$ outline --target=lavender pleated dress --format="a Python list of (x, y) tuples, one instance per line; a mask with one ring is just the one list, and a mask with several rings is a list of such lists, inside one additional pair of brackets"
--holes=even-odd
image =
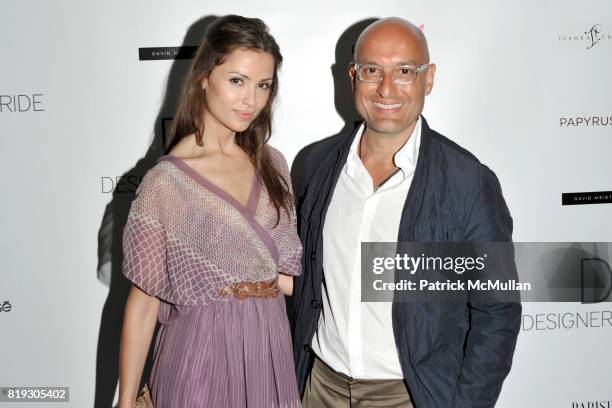
[[(162, 300), (158, 317), (161, 327), (155, 344), (154, 363), (149, 383), (155, 408), (228, 407), (300, 407), (296, 383), (291, 342), (283, 295), (280, 291), (276, 298), (249, 298), (242, 300), (218, 294), (221, 288), (238, 282), (272, 280), (280, 273), (298, 276), (301, 272), (301, 246), (296, 230), (295, 211), (288, 216), (284, 210), (276, 227), (276, 212), (259, 178), (255, 176), (246, 207), (180, 160), (167, 154), (144, 177), (130, 211), (123, 238), (124, 261), (123, 274), (145, 292)], [(282, 176), (289, 182), (288, 168), (284, 158), (277, 150), (268, 147), (272, 159)]]

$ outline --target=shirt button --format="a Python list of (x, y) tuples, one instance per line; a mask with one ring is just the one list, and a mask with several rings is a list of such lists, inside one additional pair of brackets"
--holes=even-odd
[(311, 346), (309, 344), (305, 344), (304, 347), (304, 351), (309, 352), (313, 351), (312, 350)]
[(312, 251), (310, 254), (310, 258), (311, 260), (315, 260), (316, 258), (316, 251)]
[(320, 301), (316, 299), (315, 299), (311, 301), (311, 304), (312, 308), (316, 309), (320, 309), (322, 305)]

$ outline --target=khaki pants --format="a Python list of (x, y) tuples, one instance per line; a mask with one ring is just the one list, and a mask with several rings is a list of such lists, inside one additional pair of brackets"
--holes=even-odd
[(393, 408), (414, 408), (403, 380), (356, 380), (341, 373), (336, 372), (315, 356), (313, 368), (307, 381), (302, 401), (303, 408)]

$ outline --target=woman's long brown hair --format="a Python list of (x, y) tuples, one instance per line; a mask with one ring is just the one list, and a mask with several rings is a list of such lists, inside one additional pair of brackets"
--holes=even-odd
[(245, 131), (236, 133), (235, 141), (248, 156), (255, 169), (259, 174), (277, 214), (277, 223), (280, 216), (281, 207), (290, 215), (289, 207), (292, 198), (289, 192), (289, 180), (285, 180), (275, 167), (265, 146), (271, 135), (272, 125), (272, 106), (278, 91), (278, 79), (277, 72), (282, 62), (282, 56), (275, 40), (262, 20), (255, 18), (249, 18), (233, 15), (227, 15), (216, 20), (210, 25), (191, 65), (172, 125), (167, 151), (169, 151), (184, 137), (195, 134), (197, 145), (203, 146), (204, 118), (206, 107), (206, 96), (201, 87), (201, 83), (215, 67), (223, 63), (227, 55), (239, 48), (270, 53), (274, 60), (274, 72), (268, 100), (265, 106)]

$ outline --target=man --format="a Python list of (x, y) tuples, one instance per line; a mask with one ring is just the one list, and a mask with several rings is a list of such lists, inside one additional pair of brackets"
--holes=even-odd
[(349, 69), (357, 110), (365, 121), (356, 130), (329, 138), (303, 149), (296, 159), (293, 170), (295, 196), (298, 203), (299, 231), (304, 247), (303, 275), (296, 279), (293, 298), (288, 301), (288, 312), (292, 325), (298, 384), (304, 407), (366, 407), (469, 408), (494, 406), (510, 367), (519, 329), (521, 309), (520, 303), (469, 304), (422, 302), (369, 303), (360, 301), (360, 243), (372, 241), (427, 242), (488, 242), (511, 241), (512, 221), (495, 174), (467, 151), (431, 129), (421, 114), (425, 99), (434, 85), (435, 65), (430, 63), (426, 39), (417, 27), (400, 18), (388, 18), (376, 22), (366, 28), (356, 43), (354, 60)]

